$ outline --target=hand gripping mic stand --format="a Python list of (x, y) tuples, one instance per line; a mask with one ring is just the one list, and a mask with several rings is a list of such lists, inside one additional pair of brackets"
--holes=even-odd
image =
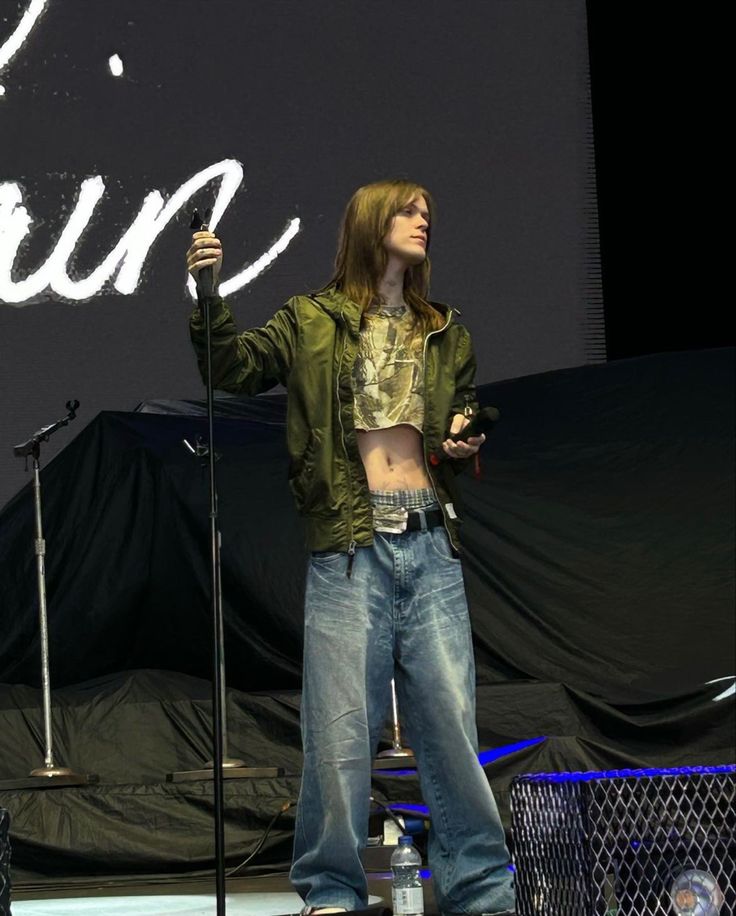
[(0, 789), (82, 785), (90, 782), (90, 777), (67, 767), (57, 765), (54, 756), (51, 717), (51, 697), (48, 628), (45, 577), (45, 563), (46, 543), (43, 536), (40, 467), (40, 446), (42, 441), (47, 441), (51, 435), (75, 418), (80, 401), (70, 400), (65, 405), (68, 411), (66, 416), (34, 433), (27, 441), (14, 447), (14, 454), (27, 460), (29, 455), (33, 458), (35, 533), (34, 541), (37, 573), (40, 642), (41, 648), (44, 739), (45, 744), (44, 765), (32, 770), (29, 778), (2, 781)]

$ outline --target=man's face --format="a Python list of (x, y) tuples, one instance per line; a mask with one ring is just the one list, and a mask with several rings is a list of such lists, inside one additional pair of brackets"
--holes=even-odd
[(401, 261), (408, 267), (422, 262), (426, 258), (427, 236), (429, 225), (429, 215), (428, 208), (425, 198), (419, 195), (400, 209), (394, 217), (388, 232), (384, 238), (383, 243), (389, 255)]

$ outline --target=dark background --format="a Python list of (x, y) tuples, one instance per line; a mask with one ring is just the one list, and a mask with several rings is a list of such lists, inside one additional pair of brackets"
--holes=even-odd
[[(733, 760), (733, 547), (733, 352), (719, 348), (731, 342), (715, 281), (716, 225), (709, 206), (720, 199), (712, 162), (721, 127), (709, 57), (714, 22), (638, 6), (588, 3), (593, 107), (608, 363), (559, 369), (583, 337), (564, 337), (572, 312), (559, 322), (534, 366), (534, 322), (512, 324), (519, 312), (500, 309), (507, 349), (499, 343), (498, 326), (471, 303), (466, 322), (489, 347), (483, 373), (516, 366), (480, 389), (481, 399), (504, 409), (480, 478), (459, 477), (468, 510), (464, 530), (467, 581), (478, 663), (478, 716), (481, 744), (492, 748), (545, 734), (547, 738), (486, 768), (503, 812), (508, 812), (508, 781), (520, 772), (720, 763)], [(98, 760), (103, 784), (79, 798), (69, 795), (75, 816), (49, 837), (51, 793), (35, 793), (36, 809), (21, 799), (13, 812), (15, 867), (132, 872), (175, 867), (198, 853), (207, 863), (210, 845), (195, 854), (191, 838), (207, 839), (201, 797), (158, 805), (162, 771), (195, 767), (210, 753), (205, 731), (208, 669), (205, 480), (180, 444), (200, 418), (105, 412), (80, 419), (77, 435), (47, 469), (48, 582), (56, 603), (51, 628), (54, 685), (79, 685), (55, 691), (55, 732), (61, 761), (84, 770)], [(263, 418), (280, 407), (278, 397), (237, 402), (254, 417), (221, 422), (241, 439), (220, 470), (236, 500), (223, 500), (228, 681), (242, 689), (299, 684), (302, 535), (285, 484), (283, 428)], [(90, 309), (52, 301), (28, 308), (44, 341), (29, 336), (14, 362), (12, 405), (22, 420), (50, 418), (35, 377), (63, 349), (59, 329), (82, 330), (86, 315), (105, 311), (109, 330), (86, 344), (109, 391), (129, 401), (176, 394), (169, 371), (185, 365), (184, 296), (168, 298), (181, 253), (174, 226), (160, 247), (159, 276), (148, 273), (141, 301), (106, 295)], [(17, 683), (38, 684), (30, 492), (24, 491), (0, 512), (4, 638), (0, 653), (5, 742), (0, 769), (9, 778), (39, 763), (40, 736), (29, 709), (39, 708), (39, 694)], [(298, 694), (284, 690), (231, 697), (233, 750), (250, 762), (299, 769)], [(162, 187), (171, 152), (151, 150), (129, 123), (119, 142), (131, 165), (115, 199), (138, 203), (141, 187)], [(569, 17), (579, 25), (583, 4), (556, 2), (446, 5), (449, 10), (522, 10), (541, 50), (557, 47), (544, 27)], [(287, 784), (257, 789), (238, 808), (238, 826), (250, 830), (241, 842), (254, 842), (271, 816), (272, 792), (292, 792)], [(156, 391), (122, 381), (110, 371), (111, 356), (134, 378), (140, 343), (158, 354)], [(472, 171), (438, 187), (449, 226), (478, 225), (481, 213), (465, 214), (457, 187), (478, 177)], [(269, 172), (247, 192), (267, 210), (271, 187), (286, 195), (270, 203), (273, 213), (291, 215), (290, 182), (274, 183)], [(138, 318), (150, 307), (161, 321), (156, 334), (121, 335), (116, 320), (122, 307)], [(538, 174), (527, 211), (492, 212), (496, 226), (524, 228), (524, 216), (537, 215), (546, 176)], [(273, 269), (266, 279), (288, 293), (314, 269), (305, 248), (296, 259), (300, 276)], [(303, 36), (305, 57), (319, 55), (331, 66), (335, 52), (317, 21)], [(507, 265), (505, 282), (543, 284), (552, 261), (537, 258), (528, 277), (517, 262)], [(176, 177), (200, 166), (197, 136), (177, 148)], [(320, 225), (320, 250), (326, 250), (347, 177)], [(600, 298), (597, 241), (582, 290)], [(186, 135), (181, 125), (160, 126), (143, 110), (158, 143)], [(305, 116), (302, 132), (284, 132), (285, 143), (307, 143), (320, 134)], [(84, 4), (99, 31), (118, 4)], [(143, 18), (152, 47), (166, 31), (153, 14)], [(8, 136), (0, 100), (0, 162), (5, 176)], [(28, 187), (74, 180), (40, 171)], [(84, 57), (72, 55), (81, 98), (86, 77)], [(527, 46), (513, 61), (525, 73), (535, 57)], [(406, 784), (385, 790), (387, 799), (406, 801)], [(34, 152), (29, 137), (15, 140), (15, 155)], [(441, 268), (436, 280), (455, 291), (455, 276)], [(516, 118), (493, 127), (506, 143)], [(320, 167), (328, 174), (340, 164), (332, 153)], [(202, 29), (202, 52), (212, 55), (211, 35)], [(495, 262), (518, 250), (493, 247)], [(196, 396), (201, 392), (191, 362), (188, 377)], [(563, 234), (549, 243), (574, 253)], [(305, 174), (293, 174), (293, 187), (309, 187)], [(365, 32), (366, 54), (377, 44), (374, 32)], [(107, 168), (90, 153), (83, 168)], [(529, 162), (504, 158), (509, 173)], [(71, 392), (46, 385), (61, 402)], [(465, 252), (455, 243), (446, 266)], [(560, 363), (559, 332), (569, 348)], [(143, 105), (149, 86), (135, 89)], [(551, 230), (539, 223), (534, 240)], [(92, 42), (87, 60), (99, 58)]]
[(732, 319), (720, 286), (720, 215), (719, 139), (725, 114), (723, 98), (719, 96), (717, 18), (705, 11), (691, 17), (654, 4), (627, 5), (588, 0), (587, 9), (603, 291), (608, 359), (615, 359), (667, 351), (686, 350), (733, 345)]
[[(229, 250), (227, 274), (262, 252), (294, 215), (302, 218), (302, 231), (276, 265), (234, 297), (240, 322), (263, 323), (286, 296), (321, 283), (326, 278), (339, 211), (354, 185), (393, 172), (412, 174), (413, 163), (439, 199), (433, 294), (460, 306), (479, 350), (479, 382), (515, 377), (602, 359), (604, 338), (608, 359), (732, 344), (734, 340), (716, 283), (718, 178), (714, 177), (721, 120), (714, 73), (713, 22), (639, 5), (635, 10), (597, 0), (469, 4), (448, 31), (450, 11), (442, 3), (407, 7), (397, 20), (386, 3), (326, 10), (286, 3), (257, 10), (222, 1), (208, 5), (211, 22), (193, 24), (187, 3), (52, 3), (23, 50), (0, 75), (0, 181), (20, 181), (34, 217), (33, 239), (17, 259), (22, 274), (44, 258), (83, 177), (102, 173), (108, 188), (98, 218), (84, 238), (74, 265), (82, 273), (100, 259), (152, 187), (170, 193), (188, 176), (221, 156), (235, 156), (245, 164), (245, 182), (222, 223)], [(180, 280), (181, 238), (187, 230), (182, 212), (155, 244), (136, 295), (106, 294), (74, 306), (51, 296), (21, 310), (0, 303), (0, 442), (0, 504), (28, 479), (8, 447), (60, 414), (69, 395), (83, 401), (76, 432), (101, 409), (130, 409), (147, 397), (198, 397), (200, 390), (182, 319), (187, 307)], [(2, 37), (28, 5), (20, 0), (3, 6)], [(107, 56), (120, 52), (127, 71), (120, 81), (106, 73)], [(47, 462), (69, 438), (70, 430), (46, 447)], [(468, 246), (468, 227), (483, 240)]]
[[(25, 46), (0, 75), (0, 180), (21, 184), (34, 228), (13, 265), (19, 280), (43, 263), (72, 210), (80, 183), (91, 175), (104, 176), (106, 192), (74, 255), (71, 273), (83, 277), (110, 251), (151, 189), (167, 195), (200, 170), (226, 157), (242, 161), (245, 179), (218, 228), (226, 244), (225, 278), (262, 254), (295, 216), (302, 230), (271, 268), (230, 298), (240, 326), (263, 324), (289, 296), (322, 285), (330, 275), (339, 216), (355, 186), (390, 175), (413, 176), (434, 192), (438, 206), (432, 246), (432, 297), (459, 307), (475, 341), (481, 383), (604, 360), (585, 6), (583, 0), (476, 0), (459, 6), (445, 2), (306, 3), (295, 0), (254, 4), (191, 0), (112, 0), (100, 5), (77, 0), (51, 0)], [(101, 410), (131, 410), (143, 399), (199, 397), (202, 391), (187, 333), (188, 298), (184, 286), (183, 253), (188, 243), (188, 213), (183, 209), (154, 243), (136, 293), (123, 296), (109, 286), (90, 299), (73, 303), (49, 292), (20, 307), (0, 303), (0, 382), (4, 396), (0, 450), (0, 504), (28, 479), (8, 448), (61, 413), (68, 396), (83, 402), (77, 422), (45, 449), (45, 462)], [(0, 34), (7, 35), (28, 2), (15, 0), (3, 7)], [(121, 79), (109, 74), (108, 57), (119, 53), (126, 69)], [(196, 203), (207, 204), (212, 194), (204, 191)]]

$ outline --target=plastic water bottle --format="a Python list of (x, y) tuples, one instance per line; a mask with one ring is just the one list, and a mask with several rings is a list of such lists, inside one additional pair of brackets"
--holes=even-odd
[(398, 845), (392, 855), (390, 861), (392, 873), (392, 899), (394, 916), (422, 916), (424, 909), (423, 889), (420, 875), (421, 857), (413, 845), (411, 836), (403, 835), (399, 838)]

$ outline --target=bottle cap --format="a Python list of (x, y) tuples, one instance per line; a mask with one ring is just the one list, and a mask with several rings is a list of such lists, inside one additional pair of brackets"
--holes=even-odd
[(399, 845), (405, 846), (414, 844), (412, 838), (410, 835), (401, 835), (398, 840)]

